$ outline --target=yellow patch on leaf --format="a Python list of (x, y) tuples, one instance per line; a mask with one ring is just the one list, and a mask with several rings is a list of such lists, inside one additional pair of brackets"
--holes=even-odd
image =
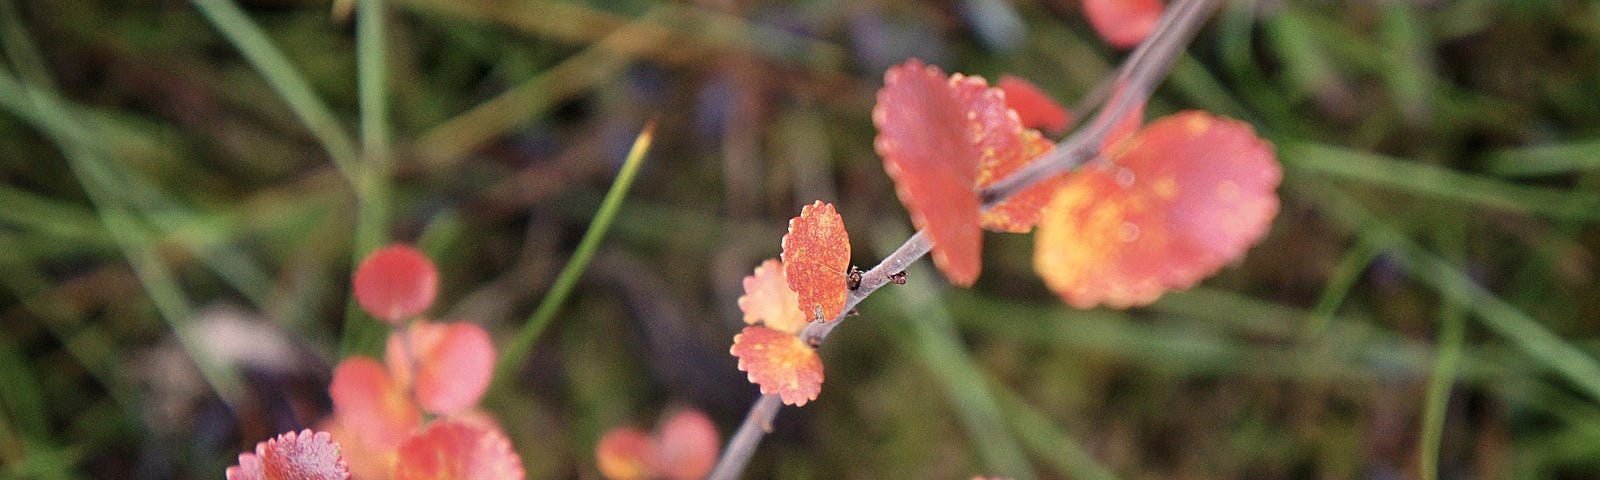
[(730, 353), (737, 357), (739, 370), (747, 372), (749, 381), (758, 385), (763, 394), (778, 394), (785, 404), (800, 406), (818, 397), (823, 379), (823, 364), (816, 351), (795, 336), (765, 327), (751, 326), (736, 335)]
[(751, 325), (764, 324), (770, 328), (792, 334), (797, 333), (807, 324), (808, 318), (799, 308), (798, 296), (788, 285), (782, 261), (776, 259), (768, 259), (755, 269), (753, 274), (743, 279), (744, 295), (738, 298), (738, 305), (743, 313), (744, 322)]
[(1070, 177), (1046, 207), (1035, 243), (1034, 268), (1052, 290), (1078, 309), (1104, 304), (1119, 309), (1151, 303), (1168, 290), (1187, 288), (1236, 259), (1264, 235), (1279, 206), (1275, 191), (1282, 173), (1271, 147), (1246, 124), (1194, 110), (1162, 118), (1117, 144), (1107, 161), (1086, 166)]

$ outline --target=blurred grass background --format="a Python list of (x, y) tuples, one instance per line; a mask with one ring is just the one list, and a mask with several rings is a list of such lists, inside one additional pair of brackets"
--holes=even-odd
[[(481, 321), (506, 343), (541, 299), (591, 221), (633, 138), (651, 118), (659, 121), (655, 146), (587, 272), (512, 381), (486, 400), (518, 447), (531, 478), (596, 478), (591, 446), (607, 427), (648, 424), (675, 405), (706, 409), (728, 434), (757, 394), (725, 352), (739, 322), (740, 281), (761, 259), (777, 255), (785, 221), (814, 199), (836, 202), (853, 234), (855, 264), (872, 265), (910, 232), (873, 148), (870, 109), (883, 69), (912, 55), (961, 73), (1028, 77), (1069, 106), (1103, 80), (1122, 55), (1099, 44), (1073, 0), (702, 2), (479, 0), (194, 0), (41, 2), (0, 0), (0, 421), (0, 475), (9, 478), (218, 478), (239, 452), (277, 432), (307, 427), (327, 412), (327, 372), (343, 352), (373, 352), (382, 331), (347, 307), (351, 261), (384, 241), (418, 242), (438, 261), (444, 281), (437, 317)], [(949, 289), (923, 264), (907, 284), (882, 291), (822, 351), (830, 375), (818, 402), (784, 411), (750, 467), (749, 478), (1431, 478), (1583, 478), (1600, 473), (1600, 292), (1595, 254), (1600, 242), (1600, 6), (1595, 3), (1463, 1), (1225, 2), (1150, 105), (1152, 116), (1195, 107), (1246, 120), (1276, 144), (1285, 169), (1282, 210), (1269, 236), (1242, 261), (1199, 286), (1142, 309), (1073, 311), (1045, 290), (1030, 270), (1030, 237), (989, 234), (985, 272), (974, 290)]]

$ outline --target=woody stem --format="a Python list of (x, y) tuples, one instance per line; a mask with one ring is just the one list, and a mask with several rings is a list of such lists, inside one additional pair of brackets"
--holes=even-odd
[[(980, 193), (985, 211), (1037, 183), (1074, 168), (1097, 155), (1100, 146), (1114, 125), (1144, 104), (1220, 0), (1178, 0), (1169, 5), (1153, 33), (1132, 52), (1119, 69), (1113, 85), (1114, 93), (1107, 103), (1087, 125), (1062, 141), (1051, 151), (1033, 160), (1029, 165), (998, 181)], [(849, 292), (844, 308), (832, 321), (810, 323), (798, 336), (811, 347), (818, 347), (858, 304), (873, 292), (890, 281), (889, 276), (898, 273), (931, 250), (933, 244), (924, 231), (918, 231), (878, 264), (862, 275), (860, 287)], [(782, 405), (780, 396), (768, 394), (755, 402), (742, 424), (731, 438), (708, 479), (713, 480), (734, 480), (743, 471), (760, 441), (771, 429), (771, 425)]]

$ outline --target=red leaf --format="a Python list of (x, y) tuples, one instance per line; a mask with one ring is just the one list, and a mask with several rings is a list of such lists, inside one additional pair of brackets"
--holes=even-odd
[(850, 257), (850, 246), (844, 224), (832, 205), (819, 201), (803, 208), (801, 215), (790, 220), (788, 231), (782, 239), (782, 263), (788, 287), (796, 293), (798, 308), (812, 320), (830, 321), (840, 314), (847, 297), (846, 275)]
[(360, 442), (379, 451), (393, 449), (420, 424), (421, 415), (407, 393), (395, 383), (383, 366), (373, 359), (364, 357), (350, 357), (341, 362), (334, 372), (330, 388), (335, 413), (341, 424), (352, 435), (358, 436)]
[(655, 456), (655, 441), (644, 432), (635, 428), (619, 428), (608, 431), (597, 443), (595, 453), (597, 466), (603, 476), (611, 480), (642, 480), (654, 476), (654, 469), (650, 464)]
[(958, 101), (953, 88), (961, 79), (953, 77), (948, 80), (940, 69), (913, 59), (886, 72), (884, 87), (878, 93), (872, 117), (879, 132), (874, 146), (884, 161), (886, 171), (895, 183), (898, 196), (910, 214), (913, 224), (928, 234), (933, 244), (932, 255), (935, 264), (954, 285), (968, 286), (974, 283), (981, 269), (981, 230), (979, 226), (979, 199), (974, 188), (979, 168), (980, 153), (973, 137), (981, 134), (967, 115), (973, 111)]
[(497, 426), (481, 421), (464, 421), (453, 417), (433, 421), (423, 432), (409, 438), (400, 447), (400, 460), (395, 470), (395, 480), (522, 480), (525, 474), (519, 457), (512, 449), (509, 441)]
[(1005, 92), (1006, 105), (1016, 112), (1022, 125), (1026, 128), (1037, 129), (1056, 134), (1064, 132), (1071, 125), (1071, 117), (1067, 110), (1057, 103), (1032, 83), (1024, 79), (1004, 74), (994, 86)]
[(1102, 303), (1118, 308), (1151, 303), (1167, 290), (1187, 288), (1239, 256), (1264, 235), (1279, 205), (1274, 191), (1282, 173), (1272, 150), (1247, 124), (1191, 110), (1160, 119), (1121, 143), (1108, 161), (1080, 169), (1048, 205), (1035, 242), (1034, 267), (1049, 287), (1078, 309)]
[(817, 352), (795, 336), (764, 327), (753, 326), (744, 328), (741, 334), (736, 335), (730, 353), (737, 357), (739, 370), (747, 372), (749, 381), (758, 385), (762, 394), (778, 394), (785, 404), (801, 406), (817, 397), (823, 381), (823, 365)]
[[(983, 189), (1020, 169), (1054, 148), (1054, 144), (1041, 136), (1038, 131), (1024, 127), (1017, 114), (1007, 104), (1009, 96), (1000, 89), (987, 87), (981, 78), (955, 74), (950, 78), (957, 100), (969, 112), (964, 116), (972, 125), (972, 140), (979, 155), (980, 167), (974, 188)], [(1040, 211), (1065, 178), (1064, 174), (1035, 184), (981, 214), (981, 226), (991, 230), (1015, 233), (1028, 233), (1037, 222)]]
[(353, 288), (355, 297), (362, 308), (374, 317), (396, 324), (407, 318), (421, 313), (431, 306), (437, 293), (438, 273), (432, 261), (419, 251), (407, 245), (396, 244), (375, 251), (362, 261), (353, 276)]
[(345, 480), (349, 478), (348, 467), (340, 454), (340, 448), (327, 433), (305, 430), (299, 433), (287, 432), (265, 442), (258, 442), (254, 453), (240, 454), (240, 464), (227, 469), (226, 476), (230, 480)]
[(488, 334), (482, 327), (470, 322), (438, 323), (431, 322), (417, 322), (403, 333), (409, 340), (409, 347), (402, 343), (402, 331), (390, 335), (385, 357), (390, 370), (402, 388), (411, 383), (411, 372), (414, 367), (416, 376), (413, 388), (418, 402), (424, 410), (434, 414), (450, 415), (475, 406), (486, 391), (490, 381), (495, 357), (495, 349)]
[(713, 468), (718, 456), (720, 440), (717, 430), (709, 417), (697, 410), (685, 409), (674, 414), (657, 427), (657, 445), (655, 459), (655, 469), (659, 475), (672, 480), (693, 480), (705, 477)]
[(807, 324), (808, 318), (799, 308), (800, 303), (797, 294), (789, 287), (782, 262), (776, 259), (768, 259), (755, 269), (753, 274), (743, 279), (744, 294), (737, 301), (746, 323), (752, 325), (760, 323), (777, 330), (792, 334), (797, 333)]
[(1083, 6), (1085, 15), (1096, 32), (1109, 44), (1116, 48), (1127, 49), (1135, 46), (1153, 31), (1163, 12), (1164, 7), (1160, 0), (1083, 0)]

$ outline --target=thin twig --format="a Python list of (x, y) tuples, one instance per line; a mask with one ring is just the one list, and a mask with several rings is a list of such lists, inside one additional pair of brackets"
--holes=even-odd
[[(1009, 176), (998, 181), (980, 193), (984, 209), (990, 208), (1034, 184), (1074, 168), (1097, 155), (1100, 145), (1113, 126), (1144, 104), (1217, 4), (1219, 0), (1179, 0), (1171, 4), (1154, 31), (1125, 61), (1116, 78), (1109, 103), (1086, 126), (1058, 144), (1056, 148)], [(863, 274), (859, 288), (850, 292), (840, 315), (831, 321), (810, 323), (800, 334), (800, 338), (812, 347), (819, 347), (826, 338), (862, 300), (890, 281), (889, 276), (899, 272), (931, 250), (932, 242), (923, 231), (918, 231), (881, 262)], [(730, 480), (736, 478), (744, 469), (761, 439), (770, 431), (772, 422), (782, 405), (778, 395), (764, 395), (753, 406), (725, 449), (715, 468), (707, 478), (711, 480)]]

